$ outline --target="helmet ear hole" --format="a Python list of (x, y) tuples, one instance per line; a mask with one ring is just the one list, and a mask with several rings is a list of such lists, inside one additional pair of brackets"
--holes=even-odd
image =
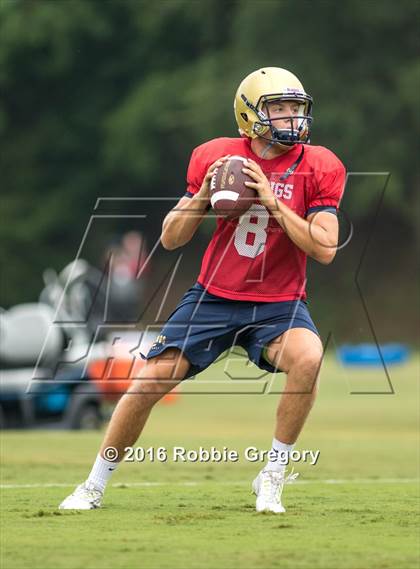
[(243, 112), (242, 111), (241, 116), (247, 123), (248, 121), (248, 117), (247, 113)]

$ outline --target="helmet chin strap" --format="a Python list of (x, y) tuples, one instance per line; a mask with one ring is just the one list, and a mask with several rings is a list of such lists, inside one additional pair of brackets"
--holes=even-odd
[(272, 141), (268, 143), (266, 147), (263, 151), (261, 155), (261, 158), (265, 159), (265, 156), (271, 148), (275, 143), (276, 142)]

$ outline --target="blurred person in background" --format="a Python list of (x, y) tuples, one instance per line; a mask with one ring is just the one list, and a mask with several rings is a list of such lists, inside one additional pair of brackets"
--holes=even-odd
[(134, 230), (126, 233), (119, 239), (112, 242), (105, 252), (104, 256), (105, 262), (105, 270), (109, 278), (108, 287), (108, 305), (105, 317), (107, 322), (117, 325), (137, 322), (141, 313), (149, 264), (145, 265), (148, 254), (146, 240), (142, 233)]

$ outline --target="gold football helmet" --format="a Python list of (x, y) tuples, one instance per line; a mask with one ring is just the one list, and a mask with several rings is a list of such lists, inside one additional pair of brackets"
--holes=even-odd
[[(312, 120), (312, 97), (305, 92), (303, 86), (297, 77), (285, 69), (274, 67), (266, 67), (253, 72), (242, 81), (237, 90), (234, 102), (234, 111), (240, 134), (252, 138), (260, 137), (272, 143), (278, 143), (289, 146), (299, 143), (303, 144), (309, 142)], [(272, 123), (280, 117), (270, 118), (267, 103), (281, 100), (294, 101), (299, 103), (298, 115), (280, 118), (284, 119), (290, 119), (290, 128), (278, 128)]]

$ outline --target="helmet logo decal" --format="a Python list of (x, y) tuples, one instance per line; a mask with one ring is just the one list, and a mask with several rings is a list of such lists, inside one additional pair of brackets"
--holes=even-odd
[(299, 89), (286, 87), (284, 90), (287, 93), (300, 96), (299, 95), (303, 96), (306, 94), (301, 90)]

